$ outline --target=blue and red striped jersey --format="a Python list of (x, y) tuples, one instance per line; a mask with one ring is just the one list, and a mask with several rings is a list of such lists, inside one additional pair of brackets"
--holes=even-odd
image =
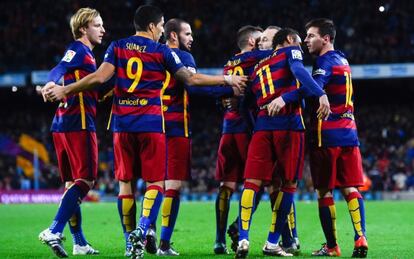
[(164, 118), (162, 108), (162, 96), (163, 92), (167, 87), (171, 78), (183, 65), (179, 57), (165, 45), (155, 42), (148, 38), (134, 35), (123, 39), (112, 42), (105, 55), (104, 62), (107, 62), (115, 66), (116, 81), (114, 91), (114, 100), (112, 108), (112, 129), (116, 132), (165, 132)]
[(271, 101), (285, 93), (293, 91), (299, 87), (299, 83), (294, 76), (290, 68), (295, 62), (303, 62), (302, 51), (299, 47), (287, 47), (276, 50), (268, 57), (260, 61), (255, 67), (252, 76), (252, 89), (253, 93), (256, 98), (256, 103), (260, 110), (258, 113), (255, 125), (255, 131), (272, 130), (304, 130), (305, 128), (302, 116), (302, 106), (300, 101), (295, 102), (288, 104), (275, 116), (269, 116), (266, 107)]
[(311, 143), (318, 146), (330, 147), (335, 146), (358, 146), (359, 142), (357, 134), (357, 129), (354, 117), (353, 94), (353, 89), (351, 77), (351, 70), (348, 61), (342, 52), (333, 50), (326, 53), (318, 57), (313, 67), (312, 75), (317, 83), (323, 86), (329, 100), (332, 113), (326, 121), (317, 119), (316, 111), (319, 106), (318, 100), (312, 100)]
[[(172, 77), (163, 95), (163, 108), (166, 126), (166, 133), (167, 137), (191, 137), (190, 114), (189, 110), (190, 104), (189, 100), (191, 95), (197, 95), (217, 97), (226, 96), (233, 96), (233, 91), (231, 87), (214, 86), (212, 87), (188, 86)], [(186, 68), (195, 73), (197, 69), (194, 59), (191, 53), (175, 48), (171, 49), (176, 53)]]
[[(96, 106), (98, 98), (98, 90), (89, 90), (66, 97), (59, 105), (56, 111), (51, 127), (51, 131), (56, 132), (65, 132), (85, 130), (91, 131), (95, 131)], [(57, 66), (51, 70), (48, 76), (48, 81), (53, 81), (57, 84), (61, 77), (64, 76), (64, 85), (70, 84), (81, 79), (87, 75), (96, 71), (96, 64), (94, 55), (90, 48), (82, 43), (81, 41), (74, 41), (67, 49), (64, 56)]]
[[(252, 72), (254, 67), (258, 61), (270, 55), (273, 52), (270, 50), (261, 51), (259, 50), (255, 50), (237, 54), (230, 58), (225, 65), (223, 70), (223, 74), (228, 75), (245, 75), (249, 76)], [(251, 133), (251, 126), (248, 125), (253, 124), (247, 120), (253, 116), (244, 113), (249, 113), (248, 107), (241, 107), (241, 105), (248, 105), (242, 97), (238, 97), (240, 106), (236, 109), (225, 109), (224, 114), (222, 132), (223, 134), (230, 133)], [(244, 108), (246, 112), (242, 112)]]
[[(163, 101), (163, 108), (166, 126), (166, 135), (170, 136), (189, 137), (191, 133), (189, 123), (190, 118), (189, 107), (189, 96), (184, 83), (178, 81), (173, 77), (171, 77), (168, 85), (164, 92), (162, 99)], [(180, 59), (184, 66), (192, 72), (196, 73), (196, 65), (193, 56), (189, 53), (185, 51), (180, 50), (177, 48), (170, 49), (175, 52)]]

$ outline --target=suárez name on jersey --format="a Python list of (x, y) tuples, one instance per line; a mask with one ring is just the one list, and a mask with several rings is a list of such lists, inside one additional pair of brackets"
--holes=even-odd
[(129, 50), (133, 50), (141, 52), (146, 52), (146, 47), (148, 46), (141, 46), (134, 43), (126, 43), (126, 48)]

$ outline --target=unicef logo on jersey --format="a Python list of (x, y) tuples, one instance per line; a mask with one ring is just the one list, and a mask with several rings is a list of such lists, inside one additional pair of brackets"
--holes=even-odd
[(124, 106), (144, 106), (148, 104), (148, 99), (143, 98), (141, 99), (137, 98), (135, 99), (128, 98), (124, 99), (120, 99), (118, 100), (118, 104)]

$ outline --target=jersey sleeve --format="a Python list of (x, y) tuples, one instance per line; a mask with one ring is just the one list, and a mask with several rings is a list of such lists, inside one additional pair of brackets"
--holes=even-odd
[(255, 53), (255, 57), (256, 55), (257, 61), (258, 61), (265, 58), (269, 56), (273, 53), (273, 50), (256, 50)]
[(167, 69), (170, 73), (174, 74), (180, 69), (184, 66), (177, 54), (169, 48), (164, 45), (162, 47), (162, 52), (165, 59), (165, 64)]
[(303, 63), (302, 51), (298, 48), (291, 48), (286, 51), (288, 61), (289, 65), (291, 71), (294, 75), (301, 83), (303, 87), (300, 88), (292, 92), (286, 94), (282, 96), (283, 100), (287, 103), (290, 103), (298, 100), (304, 97), (311, 96), (311, 95), (320, 97), (325, 94), (325, 93), (317, 82), (313, 79), (304, 66)]
[(115, 66), (116, 64), (116, 59), (115, 50), (116, 42), (112, 42), (109, 47), (108, 47), (104, 56), (104, 61), (102, 62), (107, 62)]
[(72, 44), (66, 51), (64, 56), (56, 66), (52, 69), (48, 75), (48, 82), (52, 81), (56, 83), (57, 83), (64, 74), (82, 65), (84, 57), (86, 53), (85, 52), (80, 46), (76, 44)]
[(323, 89), (328, 82), (332, 74), (332, 70), (331, 67), (328, 62), (325, 62), (325, 59), (319, 59), (315, 65), (312, 72), (312, 76), (314, 79), (322, 89)]
[(182, 55), (182, 60), (181, 60), (184, 66), (192, 72), (195, 73), (197, 73), (197, 67), (195, 61), (193, 57), (190, 53), (183, 51), (184, 55)]

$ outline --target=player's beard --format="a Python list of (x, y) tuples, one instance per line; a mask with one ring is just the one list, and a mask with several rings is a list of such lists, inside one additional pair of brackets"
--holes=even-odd
[(182, 50), (189, 52), (191, 52), (191, 49), (190, 49), (182, 43), (182, 41), (180, 37), (179, 38), (179, 49)]

